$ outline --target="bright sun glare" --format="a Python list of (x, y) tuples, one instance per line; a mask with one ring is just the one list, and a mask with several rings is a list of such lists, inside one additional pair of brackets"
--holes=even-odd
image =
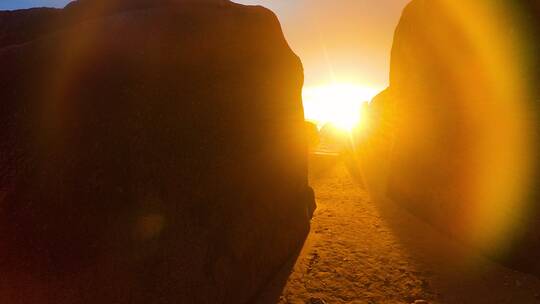
[(333, 84), (324, 86), (304, 88), (303, 93), (304, 107), (306, 120), (314, 122), (320, 127), (324, 126), (325, 124), (330, 123), (343, 130), (350, 131), (357, 126), (362, 123), (362, 109), (364, 104), (369, 101), (378, 93), (378, 89), (351, 84)]

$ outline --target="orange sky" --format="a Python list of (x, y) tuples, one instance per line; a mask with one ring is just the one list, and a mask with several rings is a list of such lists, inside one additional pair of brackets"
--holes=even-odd
[(237, 2), (247, 4), (260, 4), (273, 10), (279, 17), (290, 45), (303, 60), (306, 77), (306, 86), (313, 86), (324, 85), (334, 82), (345, 82), (382, 89), (388, 85), (389, 62), (393, 33), (403, 8), (410, 0), (233, 0)]
[[(237, 2), (247, 4), (260, 4), (273, 10), (281, 20), (285, 34), (291, 46), (302, 59), (304, 64), (306, 77), (306, 86), (313, 86), (326, 85), (335, 82), (343, 82), (380, 89), (384, 88), (388, 84), (389, 61), (393, 32), (398, 21), (403, 7), (411, 0), (233, 0)], [(24, 8), (36, 6), (51, 6), (62, 7), (70, 0), (0, 0), (0, 9), (9, 9)]]

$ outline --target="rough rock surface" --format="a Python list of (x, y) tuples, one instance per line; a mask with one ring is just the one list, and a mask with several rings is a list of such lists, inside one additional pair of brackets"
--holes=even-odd
[(301, 63), (286, 44), (276, 17), (266, 9), (233, 4), (227, 1), (115, 1), (81, 0), (62, 10), (38, 9), (0, 13), (0, 249), (0, 303), (246, 303), (254, 300), (256, 293), (302, 243), (309, 229), (309, 217), (314, 205), (312, 192), (307, 183), (306, 143), (301, 97), (303, 74)]
[(540, 274), (540, 264), (537, 258), (540, 254), (539, 194), (536, 159), (539, 124), (540, 37), (539, 24), (540, 8), (537, 2), (528, 0), (510, 1), (484, 0), (464, 5), (445, 0), (430, 1), (414, 0), (405, 9), (395, 34), (391, 63), (390, 88), (375, 100), (374, 108), (378, 129), (373, 131), (369, 155), (374, 162), (388, 164), (387, 174), (380, 173), (376, 180), (385, 184), (377, 188), (388, 196), (443, 230), (520, 269)]

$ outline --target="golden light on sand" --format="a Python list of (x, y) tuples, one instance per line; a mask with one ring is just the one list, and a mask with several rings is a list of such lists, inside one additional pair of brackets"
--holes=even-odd
[(362, 112), (363, 106), (373, 98), (378, 93), (377, 89), (369, 87), (352, 84), (341, 83), (315, 87), (308, 87), (303, 90), (304, 109), (306, 119), (315, 123), (320, 126), (330, 123), (343, 130), (350, 131), (357, 126), (362, 123)]

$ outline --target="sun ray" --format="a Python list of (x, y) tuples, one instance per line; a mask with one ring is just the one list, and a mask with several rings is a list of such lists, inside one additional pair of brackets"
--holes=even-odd
[(330, 123), (343, 130), (350, 131), (362, 123), (362, 115), (363, 105), (369, 102), (377, 93), (378, 89), (353, 84), (341, 83), (322, 86), (305, 88), (303, 93), (305, 113), (306, 119), (315, 123), (320, 127)]

